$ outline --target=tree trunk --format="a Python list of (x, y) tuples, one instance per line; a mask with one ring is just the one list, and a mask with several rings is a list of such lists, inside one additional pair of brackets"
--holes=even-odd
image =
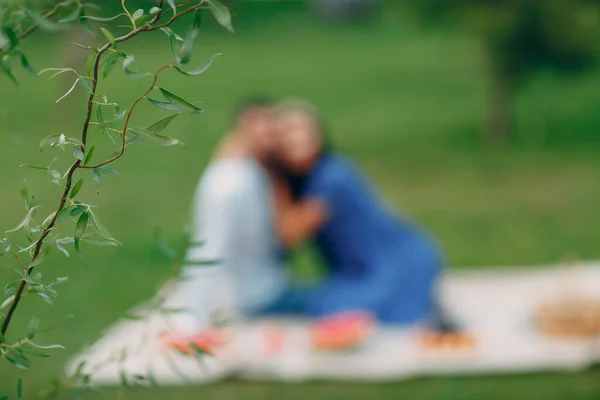
[(487, 112), (485, 123), (485, 137), (490, 142), (501, 143), (505, 143), (509, 138), (512, 125), (512, 103), (514, 91), (514, 78), (511, 73), (510, 69), (501, 62), (492, 62), (489, 68), (490, 73), (489, 80)]

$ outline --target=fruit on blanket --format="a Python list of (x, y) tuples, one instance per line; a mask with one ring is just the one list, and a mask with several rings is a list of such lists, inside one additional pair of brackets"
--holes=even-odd
[(475, 338), (473, 336), (463, 332), (438, 332), (426, 331), (421, 333), (419, 339), (421, 346), (427, 349), (452, 350), (468, 350), (474, 348), (476, 344)]
[(593, 299), (577, 296), (570, 296), (564, 298), (542, 304), (535, 313), (535, 320), (538, 330), (547, 336), (555, 338), (586, 339), (594, 338), (600, 336), (600, 301)]
[(214, 354), (215, 349), (227, 343), (227, 335), (221, 330), (211, 328), (194, 335), (188, 336), (183, 336), (170, 332), (164, 333), (160, 338), (163, 345), (168, 348), (172, 348), (189, 355), (200, 353)]
[(315, 322), (311, 328), (312, 347), (317, 350), (341, 350), (354, 347), (365, 341), (369, 336), (375, 324), (375, 320), (371, 314), (363, 311), (357, 311), (355, 312), (346, 312), (323, 318)]

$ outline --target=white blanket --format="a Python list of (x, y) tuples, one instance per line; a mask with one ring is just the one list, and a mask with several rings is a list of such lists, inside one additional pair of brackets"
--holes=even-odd
[[(287, 380), (327, 379), (344, 380), (396, 380), (423, 375), (462, 374), (481, 374), (549, 370), (566, 371), (582, 369), (600, 360), (600, 340), (561, 340), (548, 338), (536, 331), (532, 321), (533, 312), (543, 302), (572, 293), (600, 298), (600, 261), (568, 269), (551, 267), (472, 270), (451, 272), (444, 279), (441, 286), (442, 303), (451, 316), (476, 337), (476, 346), (471, 350), (433, 352), (420, 346), (415, 330), (386, 327), (378, 327), (370, 339), (361, 347), (345, 353), (320, 353), (309, 351), (305, 339), (306, 321), (279, 319), (250, 321), (238, 324), (233, 341), (220, 355), (198, 357), (183, 355), (164, 348), (157, 337), (166, 328), (164, 315), (154, 313), (140, 320), (123, 320), (111, 327), (98, 342), (78, 355), (68, 364), (67, 370), (72, 373), (84, 360), (83, 371), (91, 375), (92, 383), (98, 385), (117, 385), (124, 379), (142, 384), (154, 381), (162, 385), (200, 384), (232, 376), (250, 379)], [(284, 351), (268, 355), (260, 343), (261, 333), (270, 327), (281, 327), (286, 331)]]

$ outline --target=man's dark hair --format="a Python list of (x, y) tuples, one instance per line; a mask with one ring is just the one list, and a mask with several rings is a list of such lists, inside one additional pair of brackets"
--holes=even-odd
[(238, 101), (234, 107), (233, 118), (234, 123), (246, 112), (254, 108), (270, 107), (274, 105), (274, 101), (270, 98), (266, 96), (255, 95), (255, 96), (246, 97)]

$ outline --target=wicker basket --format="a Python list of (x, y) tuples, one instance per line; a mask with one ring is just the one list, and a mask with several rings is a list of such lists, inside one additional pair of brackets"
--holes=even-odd
[(537, 327), (541, 332), (550, 337), (561, 338), (592, 339), (600, 336), (600, 301), (587, 298), (577, 297), (571, 297), (543, 304), (537, 311), (535, 317)]

